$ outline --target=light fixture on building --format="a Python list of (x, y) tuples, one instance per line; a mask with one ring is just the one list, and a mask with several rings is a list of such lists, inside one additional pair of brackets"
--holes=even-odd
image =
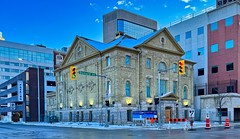
[(89, 102), (90, 107), (92, 107), (94, 102), (93, 99), (90, 99)]
[(189, 105), (189, 100), (183, 100), (183, 105), (186, 107), (190, 106)]
[(146, 100), (148, 104), (152, 105), (153, 99), (151, 98), (147, 98), (147, 100)]
[(126, 103), (127, 105), (131, 105), (132, 101), (132, 98), (131, 97), (127, 97), (126, 99)]
[(61, 102), (60, 104), (60, 109), (62, 109), (63, 108), (63, 104)]
[(70, 104), (70, 108), (74, 107), (73, 106), (73, 102), (71, 100)]
[(83, 102), (81, 100), (79, 103), (79, 107), (82, 107), (83, 106)]

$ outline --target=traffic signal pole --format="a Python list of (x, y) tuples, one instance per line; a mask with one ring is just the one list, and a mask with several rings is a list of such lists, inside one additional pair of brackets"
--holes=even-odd
[(161, 87), (160, 83), (161, 75), (160, 76), (161, 72), (160, 70), (158, 73), (158, 80), (159, 88), (158, 95), (159, 99), (158, 97), (159, 101), (158, 106), (158, 127), (159, 129), (162, 125), (161, 118), (162, 117), (161, 114), (162, 116), (161, 109), (161, 97), (160, 99), (161, 95)]
[[(109, 95), (107, 83), (107, 76), (108, 75), (104, 76), (105, 80), (105, 90), (106, 88), (105, 93), (105, 102), (108, 101), (109, 103)], [(108, 122), (108, 107), (106, 104), (105, 108), (106, 106), (106, 110), (105, 121), (105, 127), (109, 127)]]
[[(158, 109), (158, 127), (159, 129), (162, 125), (163, 121), (163, 115), (164, 113), (161, 108), (161, 83), (160, 85), (161, 81), (161, 74), (162, 72), (166, 72), (173, 69), (174, 68), (171, 68), (163, 70), (159, 69), (158, 74), (158, 83), (159, 87), (158, 96), (159, 101), (157, 109)], [(180, 60), (178, 63), (178, 74), (180, 75), (184, 75), (185, 73), (185, 60)]]

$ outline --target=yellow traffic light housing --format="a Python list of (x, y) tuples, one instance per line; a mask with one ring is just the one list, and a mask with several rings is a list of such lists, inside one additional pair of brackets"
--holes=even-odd
[(77, 70), (75, 66), (70, 66), (70, 79), (72, 80), (76, 80), (77, 78)]
[(179, 71), (178, 69), (179, 75), (181, 75), (185, 74), (185, 60), (180, 60), (178, 63), (178, 67)]

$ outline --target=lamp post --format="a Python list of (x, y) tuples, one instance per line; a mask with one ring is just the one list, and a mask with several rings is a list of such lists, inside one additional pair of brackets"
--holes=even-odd
[[(40, 111), (40, 80), (39, 82), (40, 70), (38, 65), (37, 67), (37, 76), (38, 80), (37, 89), (38, 87), (37, 95), (38, 109), (38, 122), (42, 121), (40, 119), (40, 114), (41, 116)], [(18, 58), (19, 61), (25, 61), (21, 58)], [(31, 62), (31, 61), (27, 61), (30, 62), (31, 64), (35, 64)]]
[(160, 78), (161, 80), (160, 76), (161, 72), (159, 69), (158, 74), (158, 82), (159, 88), (158, 95), (159, 99), (158, 97), (159, 101), (158, 108), (158, 117), (159, 115), (158, 119), (158, 123), (159, 129), (162, 124), (161, 121), (162, 123), (161, 116), (162, 118), (161, 114), (162, 116), (161, 109), (161, 97), (160, 99), (161, 95), (161, 89)]

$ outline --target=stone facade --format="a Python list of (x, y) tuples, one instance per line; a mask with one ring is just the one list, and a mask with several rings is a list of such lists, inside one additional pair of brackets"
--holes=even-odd
[[(193, 68), (194, 62), (189, 61), (185, 61), (186, 65), (186, 74), (182, 76), (178, 75), (178, 70), (173, 68), (173, 65), (176, 65), (184, 53), (181, 48), (166, 29), (162, 29), (140, 43), (137, 44), (130, 47), (131, 41), (125, 41), (126, 37), (118, 38), (122, 40), (110, 47), (106, 47), (110, 45), (97, 42), (81, 37), (76, 37), (61, 67), (56, 70), (57, 90), (57, 109), (56, 113), (60, 121), (96, 121), (103, 122), (106, 120), (113, 124), (120, 124), (132, 121), (132, 112), (139, 110), (143, 111), (152, 110), (156, 110), (156, 105), (154, 105), (154, 97), (158, 96), (159, 87), (158, 78), (159, 80), (158, 71), (160, 63), (166, 66), (166, 71), (161, 72), (160, 79), (164, 81), (164, 94), (171, 92), (170, 94), (164, 97), (162, 103), (163, 115), (165, 112), (165, 108), (170, 108), (171, 112), (169, 119), (177, 117), (182, 118), (187, 117), (185, 109), (186, 110), (193, 107)], [(77, 72), (77, 80), (71, 80), (69, 77), (69, 67), (73, 65), (77, 67), (77, 71), (83, 71), (97, 74), (99, 76), (90, 76), (79, 74)], [(106, 107), (105, 103), (105, 98), (109, 98), (110, 107)], [(148, 88), (150, 93), (147, 96), (147, 79), (150, 79)], [(150, 67), (146, 68), (147, 59), (150, 59)], [(126, 63), (126, 57), (130, 58), (129, 66)], [(106, 48), (101, 51), (99, 49), (104, 45)], [(185, 99), (182, 92), (186, 92)], [(128, 82), (130, 88), (126, 87)], [(131, 40), (134, 41), (142, 41), (140, 40)], [(174, 87), (173, 82), (177, 85)], [(164, 37), (164, 41), (160, 40)], [(175, 95), (172, 91), (175, 90)]]

